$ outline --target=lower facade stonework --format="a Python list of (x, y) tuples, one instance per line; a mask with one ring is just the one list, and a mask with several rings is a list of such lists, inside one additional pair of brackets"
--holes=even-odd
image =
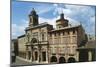
[[(82, 62), (95, 61), (95, 57), (92, 51), (88, 51), (84, 53), (79, 53), (81, 52), (85, 52), (81, 50), (79, 51), (77, 51), (75, 55), (61, 54), (48, 54), (48, 52), (46, 51), (41, 51), (41, 53), (38, 52), (40, 51), (34, 51), (32, 55), (31, 52), (32, 51), (25, 52), (27, 53), (22, 56), (23, 55), (19, 56), (27, 60), (36, 64), (48, 64), (61, 63), (69, 63)], [(23, 53), (25, 53), (24, 51)], [(25, 58), (25, 56), (26, 56), (26, 57)]]

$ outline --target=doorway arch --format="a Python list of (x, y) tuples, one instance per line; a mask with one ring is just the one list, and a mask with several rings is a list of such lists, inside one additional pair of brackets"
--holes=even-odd
[(75, 63), (76, 62), (75, 58), (71, 57), (68, 59), (68, 63)]
[(59, 63), (65, 63), (66, 61), (64, 57), (60, 57), (59, 59)]
[(50, 62), (57, 62), (57, 60), (56, 56), (52, 56), (50, 60)]

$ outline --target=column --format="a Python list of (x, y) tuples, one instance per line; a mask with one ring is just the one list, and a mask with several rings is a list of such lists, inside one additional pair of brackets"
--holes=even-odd
[(31, 50), (31, 58), (30, 59), (32, 63), (32, 58), (33, 54)]
[(90, 50), (88, 53), (88, 61), (92, 61), (92, 52)]
[(28, 51), (26, 51), (26, 59), (28, 59)]
[(79, 62), (79, 51), (77, 51), (76, 54), (76, 61)]
[(43, 61), (42, 62), (43, 57), (42, 59), (42, 52), (43, 52), (42, 50), (40, 54), (41, 60), (40, 62), (42, 63)]
[(57, 59), (57, 63), (59, 63), (59, 54), (56, 55)]
[(39, 55), (38, 59), (39, 57), (39, 63), (41, 63), (41, 59), (42, 61), (41, 56), (41, 52), (40, 50), (38, 55)]
[(50, 58), (51, 54), (49, 49), (48, 52), (48, 63), (50, 63), (51, 57)]
[(28, 46), (26, 46), (26, 59), (28, 59)]
[(38, 49), (38, 60), (37, 58), (39, 64), (41, 62), (39, 60), (41, 59), (39, 57), (40, 53)]
[(48, 52), (46, 48), (46, 61), (48, 64)]

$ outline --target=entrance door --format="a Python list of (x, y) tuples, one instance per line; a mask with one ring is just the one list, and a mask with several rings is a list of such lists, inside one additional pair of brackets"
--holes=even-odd
[(35, 55), (35, 61), (38, 60), (38, 52), (36, 50)]
[(88, 51), (84, 50), (80, 50), (79, 55), (79, 60), (80, 62), (84, 62), (88, 61)]
[(46, 52), (42, 52), (42, 61), (46, 61)]

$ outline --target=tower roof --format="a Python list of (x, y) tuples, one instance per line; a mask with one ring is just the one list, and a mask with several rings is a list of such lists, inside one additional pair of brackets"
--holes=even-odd
[(30, 11), (30, 15), (36, 15), (36, 12), (34, 8), (33, 8), (31, 12)]
[(61, 13), (60, 16), (61, 19), (64, 19), (64, 13)]
[(60, 17), (57, 21), (56, 19), (56, 22), (64, 20), (64, 21), (68, 21), (68, 20), (64, 18), (64, 13), (62, 13), (61, 12)]

